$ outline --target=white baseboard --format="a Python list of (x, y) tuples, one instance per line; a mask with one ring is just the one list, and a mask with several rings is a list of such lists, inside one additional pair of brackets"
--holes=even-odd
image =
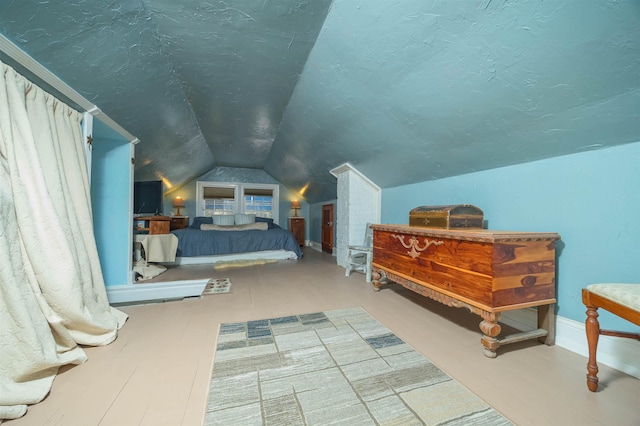
[[(307, 242), (307, 246), (308, 246), (316, 251), (321, 252), (323, 252), (321, 243), (309, 240)], [(332, 249), (332, 256), (336, 256), (336, 249), (334, 246)]]
[(200, 296), (209, 279), (190, 280), (175, 281), (159, 283), (120, 285), (107, 287), (107, 296), (111, 304), (119, 303), (142, 302), (154, 300), (180, 299), (186, 297)]
[(318, 252), (322, 252), (322, 245), (319, 243), (314, 241), (308, 240), (307, 242), (307, 246)]
[[(597, 364), (603, 364), (640, 379), (640, 342), (630, 339), (607, 336), (600, 336), (597, 352)], [(588, 348), (584, 323), (558, 316), (556, 316), (556, 345), (588, 358)], [(509, 311), (502, 314), (500, 322), (523, 331), (537, 328), (537, 312), (535, 308), (528, 308), (515, 311)], [(585, 372), (587, 362), (585, 358)]]
[(515, 328), (521, 331), (529, 331), (537, 328), (537, 309), (533, 308), (528, 308), (511, 311), (508, 311), (501, 313), (500, 322), (507, 325)]

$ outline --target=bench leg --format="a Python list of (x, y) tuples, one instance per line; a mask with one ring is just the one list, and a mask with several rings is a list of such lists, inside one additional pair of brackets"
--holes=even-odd
[(376, 271), (372, 270), (372, 283), (374, 291), (378, 292), (380, 289), (384, 275), (381, 271)]
[(538, 328), (545, 330), (549, 333), (546, 336), (538, 339), (540, 342), (552, 347), (555, 343), (555, 304), (551, 304), (547, 305), (537, 306), (538, 322)]
[(483, 354), (487, 357), (492, 358), (496, 358), (497, 355), (496, 350), (500, 347), (501, 343), (497, 338), (501, 331), (501, 326), (498, 324), (499, 314), (494, 314), (494, 317), (482, 315), (483, 319), (480, 324), (480, 329), (483, 334), (481, 341), (483, 348)]
[(587, 306), (587, 318), (585, 322), (586, 335), (588, 344), (588, 350), (589, 354), (587, 368), (587, 386), (590, 391), (595, 392), (598, 387), (598, 368), (596, 358), (597, 347), (600, 333), (600, 327), (599, 325), (597, 308), (592, 306)]

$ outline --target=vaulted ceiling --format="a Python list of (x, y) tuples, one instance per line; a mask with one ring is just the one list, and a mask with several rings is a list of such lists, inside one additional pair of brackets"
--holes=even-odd
[(348, 161), (382, 187), (390, 187), (640, 141), (640, 2), (634, 0), (605, 2), (566, 0), (560, 2), (488, 0), (466, 1), (384, 0), (241, 0), (212, 1), (158, 0), (72, 0), (66, 1), (4, 0), (0, 1), (0, 32), (142, 141), (136, 148), (136, 180), (162, 179), (175, 189), (217, 166), (261, 168), (293, 190), (302, 190), (309, 203), (336, 198), (335, 180), (328, 171)]

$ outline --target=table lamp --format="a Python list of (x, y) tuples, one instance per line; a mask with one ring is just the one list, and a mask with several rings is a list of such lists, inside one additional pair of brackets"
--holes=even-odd
[(293, 200), (291, 203), (291, 209), (295, 210), (294, 211), (294, 217), (298, 217), (297, 212), (301, 207), (300, 201), (296, 200)]
[(180, 209), (184, 207), (185, 207), (185, 203), (182, 197), (177, 196), (173, 201), (173, 207), (176, 207), (177, 209), (177, 216), (181, 216)]

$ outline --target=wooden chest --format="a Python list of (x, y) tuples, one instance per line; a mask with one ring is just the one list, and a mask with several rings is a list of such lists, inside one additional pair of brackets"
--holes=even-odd
[(409, 225), (412, 226), (447, 229), (464, 228), (483, 228), (484, 224), (484, 218), (483, 211), (477, 207), (469, 204), (461, 204), (459, 205), (427, 206), (418, 207), (411, 210), (409, 216)]
[(467, 308), (483, 318), (480, 328), (484, 334), (481, 342), (485, 347), (485, 356), (496, 357), (495, 350), (499, 345), (516, 341), (514, 337), (509, 337), (510, 341), (496, 338), (500, 331), (499, 318), (501, 312), (530, 307), (538, 307), (540, 329), (528, 333), (526, 338), (545, 338), (547, 344), (553, 344), (553, 305), (555, 301), (555, 243), (560, 237), (555, 233), (534, 233), (472, 229), (443, 230), (401, 225), (371, 225), (374, 233), (372, 271), (374, 289), (378, 290), (385, 279), (396, 282), (413, 291), (451, 306)]

